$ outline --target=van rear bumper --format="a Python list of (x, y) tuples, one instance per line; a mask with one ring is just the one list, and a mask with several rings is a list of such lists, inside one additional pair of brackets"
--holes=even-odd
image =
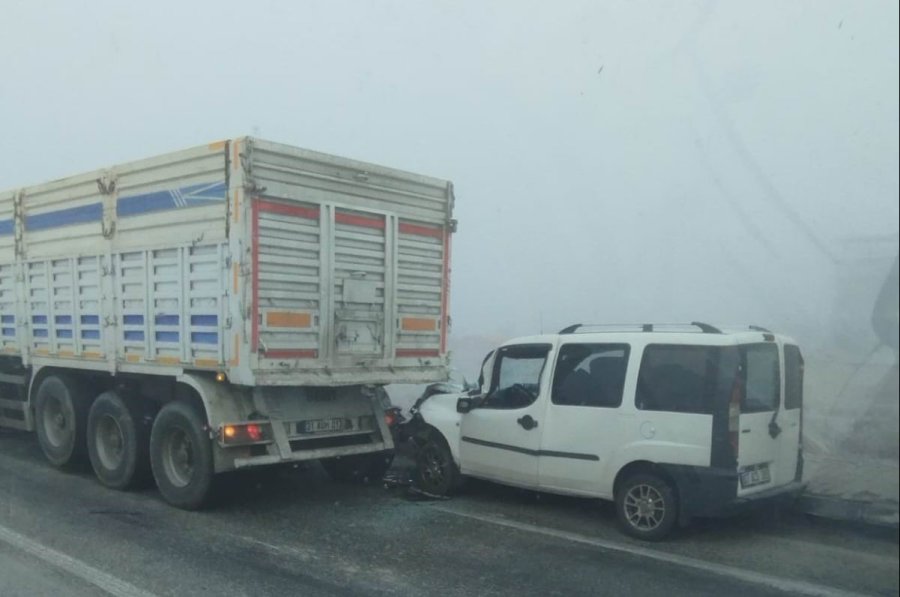
[(727, 516), (775, 502), (789, 503), (801, 495), (806, 484), (796, 480), (780, 486), (744, 496), (738, 496), (738, 473), (733, 469), (680, 466), (668, 466), (664, 467), (676, 483), (680, 499), (681, 520), (687, 520), (692, 517), (712, 517)]

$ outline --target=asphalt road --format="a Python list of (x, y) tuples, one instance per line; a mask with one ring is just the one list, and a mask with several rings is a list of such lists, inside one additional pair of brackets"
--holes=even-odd
[(164, 505), (153, 489), (124, 493), (103, 489), (87, 471), (64, 473), (45, 463), (33, 435), (0, 429), (0, 595), (112, 595), (132, 596), (212, 594), (237, 595), (669, 595), (898, 594), (898, 544), (896, 532), (881, 532), (770, 512), (725, 521), (701, 521), (664, 544), (645, 544), (625, 538), (616, 530), (611, 506), (474, 482), (459, 496), (447, 501), (419, 501), (400, 488), (332, 484), (316, 465), (230, 477), (219, 486), (220, 498), (214, 509), (190, 514)]

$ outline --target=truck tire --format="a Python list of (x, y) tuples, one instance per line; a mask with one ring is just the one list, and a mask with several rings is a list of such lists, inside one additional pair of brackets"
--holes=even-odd
[(380, 482), (392, 464), (394, 456), (393, 450), (376, 453), (356, 455), (325, 459), (320, 461), (325, 471), (334, 481), (352, 483)]
[(432, 431), (427, 433), (423, 441), (417, 445), (415, 481), (417, 486), (422, 490), (428, 493), (443, 496), (451, 495), (462, 483), (462, 476), (447, 443), (439, 432)]
[(639, 539), (650, 541), (658, 541), (664, 539), (676, 525), (678, 518), (678, 499), (675, 491), (669, 483), (656, 475), (645, 473), (639, 473), (626, 478), (616, 490), (615, 501), (617, 516), (620, 527), (626, 534)]
[(94, 400), (89, 412), (87, 424), (87, 448), (91, 465), (97, 478), (103, 485), (115, 489), (126, 489), (143, 483), (149, 477), (149, 428), (143, 411), (138, 404), (126, 401), (115, 392), (109, 391), (102, 394)]
[(154, 420), (150, 437), (150, 461), (154, 479), (164, 500), (174, 506), (188, 510), (200, 509), (209, 497), (213, 477), (213, 461), (211, 441), (205, 428), (205, 421), (188, 403), (174, 400), (164, 406)]
[(49, 462), (59, 468), (69, 467), (82, 461), (86, 446), (86, 417), (88, 398), (80, 384), (73, 377), (63, 374), (52, 374), (42, 380), (35, 395), (35, 424), (39, 445)]

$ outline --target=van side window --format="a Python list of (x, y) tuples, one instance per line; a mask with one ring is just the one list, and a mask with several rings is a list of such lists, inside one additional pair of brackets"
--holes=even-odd
[(794, 345), (785, 345), (784, 350), (785, 372), (785, 409), (796, 409), (802, 407), (803, 395), (803, 386), (804, 364), (803, 358), (798, 347)]
[(482, 408), (510, 409), (527, 407), (538, 398), (541, 377), (550, 345), (540, 344), (507, 346), (498, 350), (495, 359), (490, 391)]
[(675, 345), (648, 345), (645, 349), (642, 357), (635, 397), (637, 408), (642, 410), (708, 414), (713, 413), (717, 381), (717, 368), (720, 349), (714, 347)]
[(630, 346), (623, 344), (568, 344), (561, 347), (557, 361), (554, 377), (551, 402), (558, 405), (581, 406), (614, 408), (621, 405)]
[(743, 347), (745, 363), (745, 378), (746, 382), (744, 400), (741, 406), (741, 413), (747, 413), (773, 411), (777, 409), (780, 397), (780, 370), (778, 349), (774, 343), (748, 345)]

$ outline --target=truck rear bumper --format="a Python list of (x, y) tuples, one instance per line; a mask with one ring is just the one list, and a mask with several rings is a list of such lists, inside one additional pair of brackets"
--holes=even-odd
[(336, 457), (387, 451), (393, 449), (393, 445), (382, 442), (360, 444), (360, 445), (293, 451), (287, 454), (269, 454), (245, 457), (237, 457), (232, 460), (234, 469), (240, 469), (258, 466), (264, 466)]

